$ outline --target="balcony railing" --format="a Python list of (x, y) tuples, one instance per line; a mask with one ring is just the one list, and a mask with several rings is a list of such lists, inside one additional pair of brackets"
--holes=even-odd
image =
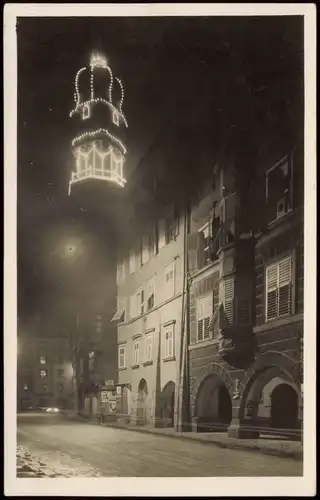
[(126, 181), (120, 174), (115, 171), (105, 169), (97, 168), (91, 166), (83, 170), (75, 172), (72, 172), (71, 179), (69, 183), (69, 193), (70, 195), (71, 185), (84, 180), (89, 179), (93, 179), (109, 181), (114, 183), (124, 188)]

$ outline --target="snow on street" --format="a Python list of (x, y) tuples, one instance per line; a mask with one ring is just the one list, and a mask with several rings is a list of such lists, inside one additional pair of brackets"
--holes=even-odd
[(205, 476), (209, 477), (260, 476), (302, 476), (302, 463), (292, 459), (259, 454), (248, 451), (228, 449), (186, 440), (105, 427), (69, 420), (59, 415), (50, 416), (41, 414), (19, 414), (17, 430), (17, 477), (24, 477), (179, 477), (196, 477)]

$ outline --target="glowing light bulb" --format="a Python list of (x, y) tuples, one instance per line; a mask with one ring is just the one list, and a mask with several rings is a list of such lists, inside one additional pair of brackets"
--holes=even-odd
[(107, 61), (107, 59), (101, 54), (97, 53), (93, 53), (90, 58), (90, 66), (95, 67), (101, 67), (105, 68), (108, 66)]

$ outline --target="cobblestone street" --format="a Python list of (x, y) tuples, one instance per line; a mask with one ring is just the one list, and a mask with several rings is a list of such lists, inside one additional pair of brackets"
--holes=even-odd
[(62, 416), (52, 416), (32, 414), (18, 416), (18, 428), (17, 473), (18, 477), (164, 477), (176, 477), (277, 476), (302, 476), (302, 462), (288, 458), (267, 456), (247, 451), (225, 449), (187, 440), (130, 431), (90, 425), (84, 423), (65, 420)]

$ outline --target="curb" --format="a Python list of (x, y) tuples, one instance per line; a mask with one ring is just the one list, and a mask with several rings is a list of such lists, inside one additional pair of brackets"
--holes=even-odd
[(221, 448), (248, 451), (267, 455), (276, 456), (282, 458), (287, 458), (299, 461), (303, 461), (303, 449), (296, 451), (287, 451), (278, 449), (264, 448), (254, 445), (250, 446), (239, 441), (240, 443), (216, 441), (192, 437), (186, 433), (184, 434), (179, 433), (171, 434), (167, 434), (155, 431), (152, 429), (133, 428), (112, 423), (104, 424), (87, 419), (81, 416), (67, 416), (67, 418), (85, 423), (91, 425), (99, 425), (102, 427), (106, 427), (134, 432), (138, 432), (146, 434), (150, 434), (162, 437), (166, 437), (196, 442), (208, 445), (213, 445)]

